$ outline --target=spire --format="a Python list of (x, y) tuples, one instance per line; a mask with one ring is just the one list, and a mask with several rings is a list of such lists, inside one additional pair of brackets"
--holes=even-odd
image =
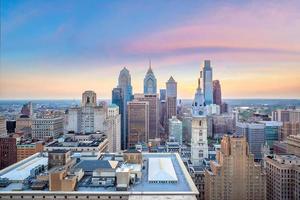
[(198, 78), (198, 88), (196, 89), (201, 89), (200, 80), (200, 78)]
[(149, 68), (147, 72), (147, 74), (151, 74), (149, 73), (153, 74), (151, 63), (151, 59), (149, 59)]
[(149, 57), (149, 67), (151, 70), (151, 59)]

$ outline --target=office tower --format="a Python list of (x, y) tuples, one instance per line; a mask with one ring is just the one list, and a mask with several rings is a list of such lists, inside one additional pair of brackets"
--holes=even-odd
[(177, 83), (172, 76), (171, 76), (167, 82), (166, 83), (166, 93), (167, 111), (167, 119), (173, 118), (171, 117), (177, 115)]
[(220, 107), (221, 110), (221, 113), (228, 113), (228, 104), (225, 102), (224, 101), (221, 105), (221, 109)]
[(204, 96), (201, 89), (200, 82), (200, 77), (198, 80), (198, 86), (195, 95), (192, 107), (192, 130), (191, 135), (192, 133), (191, 140), (191, 160), (194, 166), (195, 165), (199, 165), (204, 158), (208, 158), (208, 142), (207, 138), (209, 129), (209, 125), (207, 116), (205, 112), (204, 97)]
[(160, 101), (165, 100), (166, 100), (166, 89), (160, 89)]
[[(202, 74), (203, 72), (203, 83), (204, 91), (205, 105), (209, 105), (214, 103), (213, 100), (213, 82), (212, 84), (213, 78), (213, 73), (210, 60), (205, 60)], [(201, 79), (201, 74), (200, 77)]]
[(219, 80), (214, 80), (213, 83), (213, 103), (220, 106), (222, 105), (221, 87)]
[(280, 140), (282, 140), (282, 141), (286, 139), (289, 135), (295, 135), (300, 134), (300, 122), (283, 122), (282, 128), (281, 129)]
[(221, 149), (217, 153), (216, 157), (216, 161), (210, 161), (210, 168), (205, 170), (205, 199), (209, 200), (216, 199), (265, 199), (265, 174), (264, 174), (260, 164), (254, 162), (254, 156), (250, 153), (248, 145), (245, 137), (240, 137), (232, 136), (234, 137), (224, 136), (221, 142)]
[(118, 84), (117, 88), (121, 88), (122, 90), (122, 97), (123, 106), (120, 106), (120, 112), (122, 120), (121, 125), (121, 147), (122, 149), (126, 149), (127, 147), (128, 127), (127, 129), (128, 122), (127, 117), (128, 116), (127, 109), (127, 102), (132, 100), (133, 96), (132, 95), (131, 76), (128, 70), (124, 67), (120, 72), (118, 80)]
[(106, 123), (107, 131), (107, 135), (109, 143), (108, 148), (109, 152), (119, 152), (121, 149), (121, 116), (119, 113), (119, 108), (116, 104), (112, 104), (108, 106)]
[(16, 139), (11, 137), (5, 137), (1, 138), (0, 136), (0, 170), (9, 166), (17, 162), (17, 152), (16, 143)]
[(157, 94), (157, 81), (151, 67), (151, 61), (149, 67), (149, 68), (146, 75), (145, 74), (144, 83), (144, 94)]
[(24, 142), (18, 143), (16, 149), (17, 147), (17, 162), (18, 162), (26, 158), (35, 154), (35, 153), (42, 152), (44, 150), (44, 146), (42, 141), (40, 141), (33, 143), (29, 143), (26, 141)]
[(279, 109), (278, 110), (272, 111), (272, 121), (277, 121), (286, 122), (290, 121), (290, 114), (289, 110), (285, 110)]
[(174, 116), (170, 119), (169, 120), (169, 138), (172, 137), (174, 138), (177, 143), (178, 141), (181, 146), (183, 141), (182, 130), (182, 122), (179, 120), (178, 120), (176, 116)]
[(74, 107), (69, 109), (68, 112), (68, 124), (67, 128), (66, 128), (68, 132), (81, 133), (86, 134), (98, 132), (104, 132), (105, 127), (104, 126), (104, 122), (106, 118), (106, 107), (104, 106), (97, 106), (97, 100), (96, 93), (92, 91), (85, 91), (82, 96), (82, 103), (81, 107)]
[(128, 105), (128, 148), (135, 147), (136, 144), (141, 143), (148, 143), (149, 135), (149, 102), (144, 101), (139, 101), (134, 99), (134, 100), (127, 103)]
[(54, 116), (40, 117), (36, 117), (32, 119), (32, 137), (33, 139), (42, 140), (47, 140), (53, 138), (57, 138), (61, 135), (63, 134), (63, 117), (59, 116), (56, 116), (52, 115)]
[(300, 157), (300, 134), (296, 135), (292, 135), (288, 136), (286, 141), (287, 147), (287, 152), (288, 154), (292, 154), (297, 156)]
[(6, 120), (4, 116), (0, 116), (0, 136), (5, 136), (7, 133), (6, 124)]
[(266, 174), (266, 200), (296, 200), (300, 199), (300, 157), (292, 155), (286, 154), (288, 155), (274, 155), (273, 157), (269, 156), (264, 158), (265, 162)]
[(273, 144), (274, 142), (279, 140), (279, 136), (281, 135), (281, 128), (283, 123), (282, 122), (272, 121), (261, 121), (260, 123), (264, 124), (265, 140), (265, 141), (267, 144), (271, 149), (273, 148)]
[(160, 139), (160, 137), (158, 134), (159, 116), (159, 101), (157, 95), (158, 94), (135, 94), (134, 97), (135, 100), (143, 102), (148, 102), (149, 104), (149, 141), (153, 141), (157, 139)]

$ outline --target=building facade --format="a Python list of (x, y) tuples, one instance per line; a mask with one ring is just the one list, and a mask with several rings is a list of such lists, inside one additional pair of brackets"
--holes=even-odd
[(151, 66), (151, 62), (148, 70), (145, 76), (144, 81), (144, 94), (157, 94), (157, 81), (154, 74), (152, 69)]
[(181, 146), (183, 142), (182, 129), (182, 123), (178, 118), (177, 120), (176, 116), (174, 116), (170, 119), (169, 120), (169, 137), (173, 137), (177, 143), (178, 141)]
[(0, 137), (1, 135), (4, 136), (7, 134), (6, 124), (6, 120), (4, 116), (0, 116)]
[(265, 157), (266, 169), (266, 194), (267, 200), (299, 200), (300, 198), (300, 157), (295, 156), (291, 155), (274, 155), (273, 157), (269, 156)]
[(32, 137), (33, 139), (42, 140), (47, 140), (51, 138), (57, 138), (64, 133), (64, 121), (63, 117), (57, 116), (48, 116), (50, 117), (34, 118), (32, 120)]
[(133, 147), (135, 147), (136, 144), (141, 143), (148, 143), (149, 139), (149, 102), (145, 102), (134, 100), (130, 102), (128, 102), (128, 129), (129, 133), (128, 138), (128, 148)]
[(108, 148), (109, 152), (119, 152), (121, 149), (121, 117), (119, 113), (119, 108), (117, 105), (113, 104), (109, 106), (107, 112), (106, 126), (108, 130), (105, 132), (107, 132), (107, 136), (109, 143)]
[(171, 76), (169, 80), (166, 83), (166, 95), (167, 113), (167, 119), (173, 118), (171, 117), (177, 115), (177, 83), (172, 76)]
[[(202, 70), (203, 76), (203, 82), (204, 92), (205, 104), (208, 105), (213, 104), (213, 73), (210, 60), (205, 60), (204, 63), (203, 72)], [(200, 77), (202, 77), (201, 75)]]
[(135, 100), (143, 102), (148, 102), (149, 108), (149, 140), (152, 141), (153, 141), (160, 138), (158, 130), (159, 120), (159, 100), (157, 94), (135, 94), (134, 97)]
[(219, 80), (214, 80), (213, 83), (213, 103), (220, 106), (221, 108), (222, 104), (222, 99), (221, 86)]
[(254, 162), (254, 156), (250, 153), (248, 145), (245, 137), (234, 137), (224, 136), (221, 142), (221, 150), (217, 152), (216, 161), (210, 161), (210, 169), (206, 169), (205, 174), (205, 200), (220, 199), (265, 199), (265, 175), (259, 163)]
[(17, 162), (17, 152), (16, 143), (16, 139), (11, 137), (7, 137), (1, 138), (0, 136), (0, 170), (9, 166)]

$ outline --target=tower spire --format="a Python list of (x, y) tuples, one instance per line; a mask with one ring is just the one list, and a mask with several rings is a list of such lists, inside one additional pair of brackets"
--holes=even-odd
[(151, 59), (149, 57), (149, 67), (151, 70)]

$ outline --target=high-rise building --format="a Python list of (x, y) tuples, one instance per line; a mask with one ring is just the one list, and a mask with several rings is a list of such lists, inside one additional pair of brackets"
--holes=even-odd
[(266, 199), (269, 200), (300, 200), (300, 157), (295, 156), (293, 155), (287, 154), (285, 155), (280, 155), (268, 156), (264, 158), (266, 171)]
[(222, 99), (221, 90), (221, 86), (219, 80), (214, 80), (213, 83), (213, 103), (220, 106), (222, 105)]
[(17, 152), (16, 143), (16, 139), (11, 137), (5, 137), (1, 138), (0, 136), (0, 170), (9, 166), (17, 162)]
[(221, 148), (219, 152), (217, 150), (216, 161), (210, 161), (210, 168), (205, 170), (205, 199), (209, 200), (216, 199), (265, 199), (265, 175), (260, 164), (254, 162), (254, 156), (250, 153), (248, 145), (245, 137), (234, 137), (224, 136), (221, 143)]
[(282, 122), (274, 121), (261, 121), (260, 123), (264, 124), (265, 128), (264, 126), (265, 137), (265, 141), (271, 149), (272, 147), (273, 149), (273, 144), (274, 142), (279, 140), (279, 136), (281, 135), (281, 128), (283, 123)]
[(127, 103), (128, 105), (128, 148), (133, 147), (135, 147), (136, 144), (141, 143), (148, 143), (149, 139), (149, 102), (145, 101), (139, 101), (134, 99), (134, 100)]
[(105, 128), (104, 126), (104, 122), (106, 118), (106, 107), (102, 105), (103, 106), (97, 106), (97, 97), (95, 92), (91, 91), (85, 91), (82, 96), (82, 105), (81, 107), (77, 107), (71, 108), (68, 110), (68, 127), (66, 128), (68, 132), (72, 132), (86, 134), (98, 132), (104, 132)]
[(160, 89), (160, 101), (165, 100), (166, 100), (166, 89)]
[(289, 110), (285, 110), (279, 109), (278, 110), (272, 111), (272, 120), (275, 121), (287, 122), (290, 121), (290, 114)]
[(157, 94), (135, 94), (134, 97), (134, 99), (140, 101), (149, 103), (149, 141), (153, 141), (157, 139), (160, 139), (160, 137), (158, 134), (159, 116), (159, 100), (157, 96)]
[(172, 76), (171, 76), (167, 82), (166, 83), (166, 94), (167, 112), (167, 119), (169, 119), (173, 117), (171, 116), (176, 116), (177, 112), (177, 83)]
[(109, 152), (119, 152), (121, 149), (121, 117), (119, 113), (119, 108), (117, 105), (113, 104), (112, 104), (108, 106), (107, 113), (107, 118), (105, 122), (108, 130), (107, 131), (107, 137), (109, 142), (108, 147)]
[[(121, 88), (122, 90), (121, 94), (123, 106), (119, 106), (120, 108), (121, 120), (121, 147), (122, 149), (126, 149), (127, 147), (128, 129), (127, 124), (128, 126), (128, 120), (127, 115), (128, 117), (127, 108), (127, 102), (131, 101), (133, 99), (132, 92), (131, 80), (131, 76), (128, 69), (125, 66), (120, 72), (118, 79), (118, 84), (117, 88)], [(118, 106), (118, 103), (113, 100), (113, 103), (116, 103)]]
[(184, 115), (186, 116), (183, 116), (182, 120), (182, 124), (183, 140), (184, 140), (186, 144), (190, 145), (191, 144), (192, 130), (192, 116), (188, 115)]
[(204, 61), (203, 74), (203, 82), (204, 92), (205, 104), (208, 105), (215, 103), (213, 101), (213, 73), (210, 60), (206, 60)]
[(176, 142), (178, 142), (181, 146), (182, 144), (183, 139), (182, 132), (182, 122), (179, 120), (178, 120), (176, 116), (174, 116), (170, 119), (169, 120), (169, 137), (170, 137), (174, 138)]
[[(253, 154), (254, 154), (254, 158), (258, 160), (262, 159), (262, 148), (265, 142), (265, 125), (261, 123), (242, 123), (238, 122), (236, 125), (236, 135), (241, 136), (245, 136), (249, 145), (250, 152)], [(272, 134), (273, 136), (273, 131)]]
[(46, 117), (40, 117), (38, 118), (36, 117), (32, 119), (32, 138), (34, 139), (43, 140), (47, 140), (51, 138), (57, 138), (61, 135), (62, 135), (64, 130), (63, 125), (63, 117), (59, 116), (48, 116)]
[(4, 116), (0, 116), (0, 137), (1, 135), (4, 136), (7, 134), (6, 124), (6, 120)]
[(25, 104), (22, 106), (21, 113), (21, 115), (25, 115), (29, 117), (32, 115), (33, 115), (33, 111), (32, 102), (29, 102)]
[(151, 67), (151, 60), (150, 63), (149, 68), (148, 70), (146, 76), (145, 74), (144, 83), (144, 94), (157, 94), (157, 81)]
[(285, 139), (290, 135), (295, 135), (300, 134), (300, 122), (283, 122), (283, 124), (281, 130), (280, 138), (279, 139), (283, 141), (283, 140), (287, 140)]

